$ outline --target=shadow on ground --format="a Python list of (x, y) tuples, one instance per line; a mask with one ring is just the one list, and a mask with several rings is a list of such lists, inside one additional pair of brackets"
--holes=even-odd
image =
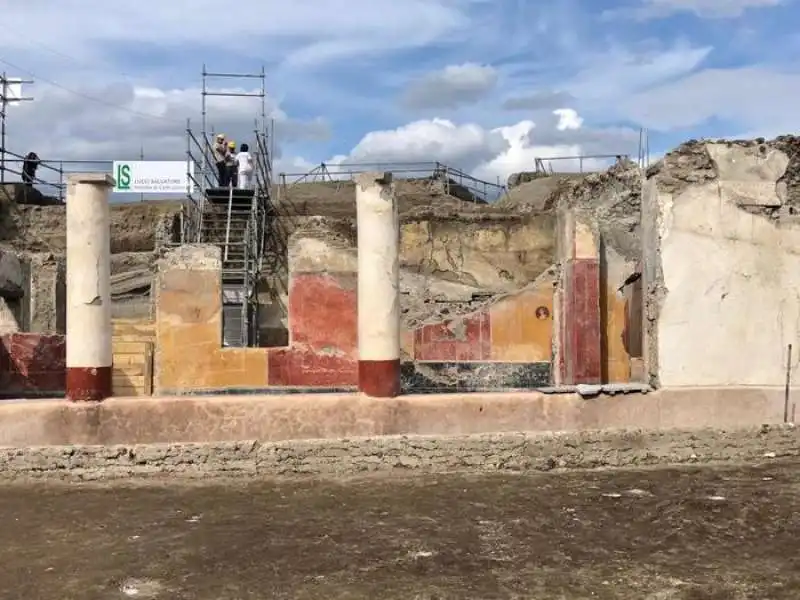
[(17, 483), (0, 486), (4, 523), (0, 533), (0, 597), (86, 600), (134, 597), (178, 600), (301, 599), (589, 599), (659, 600), (800, 599), (800, 563), (797, 538), (800, 524), (800, 463), (775, 463), (770, 465), (732, 468), (694, 468), (525, 475), (378, 476), (339, 482), (305, 480), (244, 482), (91, 484)]

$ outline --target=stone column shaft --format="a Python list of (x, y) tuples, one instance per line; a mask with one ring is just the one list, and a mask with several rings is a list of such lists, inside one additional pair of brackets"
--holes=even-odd
[(66, 207), (66, 243), (67, 247), (66, 274), (67, 283), (66, 344), (66, 397), (72, 401), (100, 401), (112, 395), (112, 338), (110, 280), (110, 224), (109, 195), (115, 181), (108, 175), (100, 173), (72, 174), (68, 180)]
[(358, 316), (359, 390), (364, 394), (375, 397), (394, 397), (400, 393), (400, 348), (399, 213), (394, 187), (391, 181), (391, 173), (362, 173), (356, 179), (356, 191), (358, 242)]

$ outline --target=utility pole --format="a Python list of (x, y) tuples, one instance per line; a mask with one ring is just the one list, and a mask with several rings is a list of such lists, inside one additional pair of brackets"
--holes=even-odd
[(17, 78), (9, 79), (4, 71), (0, 77), (0, 184), (5, 184), (5, 178), (6, 132), (6, 119), (8, 106), (22, 102), (29, 101), (33, 101), (33, 97), (23, 97), (22, 93), (23, 85), (33, 84), (33, 80), (24, 80)]

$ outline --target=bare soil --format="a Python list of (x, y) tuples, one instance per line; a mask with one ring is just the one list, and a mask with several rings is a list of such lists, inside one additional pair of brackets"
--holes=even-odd
[(800, 597), (800, 468), (798, 461), (756, 466), (671, 468), (516, 475), (377, 476), (347, 480), (208, 481), (202, 484), (155, 482), (93, 484), (17, 483), (0, 486), (4, 525), (0, 532), (0, 598), (84, 600), (134, 597), (209, 600), (258, 599), (511, 599), (564, 600), (583, 599), (660, 600), (796, 599)]

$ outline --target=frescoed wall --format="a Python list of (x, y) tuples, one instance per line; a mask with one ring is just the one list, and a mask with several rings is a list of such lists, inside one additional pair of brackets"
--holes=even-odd
[(65, 391), (66, 361), (65, 335), (46, 335), (35, 333), (15, 333), (0, 337), (0, 398), (53, 397), (63, 396)]
[(163, 395), (180, 394), (213, 390), (262, 389), (268, 385), (267, 352), (262, 348), (222, 348), (222, 335), (221, 257), (219, 248), (213, 246), (187, 245), (174, 249), (161, 262), (156, 284), (156, 314), (155, 393)]

